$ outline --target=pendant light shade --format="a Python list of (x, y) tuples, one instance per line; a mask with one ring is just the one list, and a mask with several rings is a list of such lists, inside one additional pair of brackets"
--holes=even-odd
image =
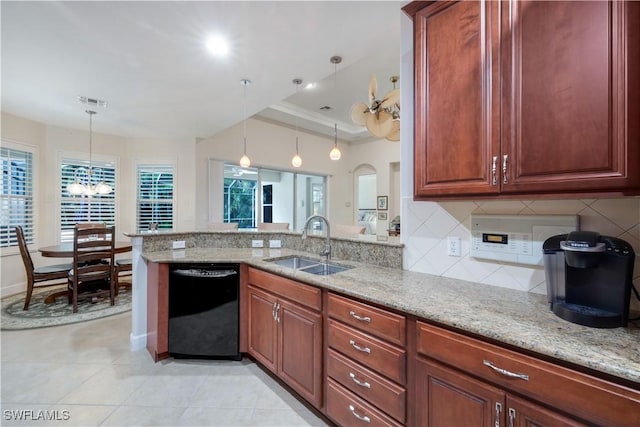
[[(74, 181), (66, 187), (67, 191), (73, 195), (93, 196), (97, 194), (104, 195), (111, 193), (113, 189), (112, 187), (104, 182), (102, 169), (98, 168), (94, 170), (92, 164), (92, 118), (97, 112), (90, 110), (85, 111), (89, 116), (89, 165), (88, 169), (83, 167), (76, 169), (74, 175)], [(99, 180), (96, 184), (92, 184), (95, 180)]]
[[(337, 134), (337, 108), (336, 109), (336, 114), (334, 126), (334, 145), (332, 149), (329, 154), (330, 159), (336, 161), (341, 158), (341, 153), (337, 145), (338, 141)], [(337, 106), (337, 64), (341, 63), (342, 59), (340, 56), (332, 56), (329, 61), (334, 64), (334, 90), (336, 98), (336, 102), (335, 105)]]
[[(302, 159), (299, 153), (299, 148), (298, 125), (298, 116), (296, 113), (295, 123), (296, 131), (296, 135), (295, 154), (292, 159), (291, 163), (293, 167), (297, 168), (301, 167), (302, 163)], [(302, 79), (293, 79), (293, 82), (296, 86), (296, 102), (297, 100), (298, 88), (302, 82)], [(297, 105), (296, 108), (297, 111)]]
[(251, 163), (250, 159), (247, 155), (246, 144), (246, 126), (247, 112), (246, 97), (246, 90), (247, 86), (251, 84), (251, 81), (247, 79), (243, 79), (240, 81), (243, 86), (244, 90), (243, 99), (243, 155), (240, 160), (239, 163), (241, 167), (246, 168), (250, 167)]

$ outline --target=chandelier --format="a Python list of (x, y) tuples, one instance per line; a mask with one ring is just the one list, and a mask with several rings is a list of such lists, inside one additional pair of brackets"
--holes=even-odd
[(112, 187), (104, 182), (104, 171), (100, 168), (93, 169), (92, 164), (92, 117), (97, 112), (90, 110), (85, 111), (89, 116), (89, 168), (80, 167), (75, 170), (73, 183), (67, 185), (67, 191), (73, 195), (77, 195), (92, 196), (98, 194), (103, 195), (111, 193), (113, 191)]

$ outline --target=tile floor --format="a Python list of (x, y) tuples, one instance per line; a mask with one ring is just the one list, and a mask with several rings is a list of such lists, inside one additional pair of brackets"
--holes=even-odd
[[(327, 426), (326, 422), (309, 410), (259, 367), (246, 359), (242, 362), (222, 361), (169, 360), (155, 364), (145, 350), (134, 352), (129, 350), (130, 312), (107, 318), (71, 325), (21, 331), (4, 331), (0, 332), (1, 372), (1, 425), (44, 426), (246, 426)], [(20, 415), (32, 419), (19, 421), (14, 418)], [(44, 416), (55, 417), (58, 421), (44, 420)]]

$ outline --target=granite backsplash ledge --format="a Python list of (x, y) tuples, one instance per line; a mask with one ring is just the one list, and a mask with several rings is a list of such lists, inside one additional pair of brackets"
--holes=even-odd
[[(252, 240), (262, 240), (265, 248), (269, 246), (269, 240), (280, 240), (283, 248), (318, 254), (324, 249), (326, 238), (320, 235), (309, 235), (306, 239), (302, 239), (300, 233), (294, 232), (228, 231), (204, 231), (200, 232), (161, 232), (153, 233), (125, 234), (131, 237), (143, 237), (143, 252), (155, 252), (172, 250), (174, 241), (185, 240), (185, 248), (252, 248)], [(375, 236), (361, 236), (353, 237), (331, 236), (332, 257), (341, 260), (360, 262), (389, 268), (402, 269), (402, 261), (403, 245), (396, 239), (384, 242), (374, 241)]]

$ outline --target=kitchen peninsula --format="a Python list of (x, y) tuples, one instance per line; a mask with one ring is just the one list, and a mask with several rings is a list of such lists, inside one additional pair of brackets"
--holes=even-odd
[[(556, 317), (549, 309), (545, 297), (541, 295), (401, 270), (402, 245), (396, 242), (361, 241), (355, 238), (333, 239), (334, 260), (354, 268), (327, 276), (318, 276), (278, 265), (267, 260), (292, 255), (317, 256), (323, 246), (323, 236), (312, 236), (304, 243), (296, 232), (241, 232), (214, 232), (131, 234), (134, 260), (133, 313), (131, 342), (134, 349), (144, 348), (147, 338), (147, 311), (159, 308), (147, 306), (147, 273), (160, 265), (191, 262), (206, 263), (232, 262), (243, 264), (241, 286), (259, 286), (261, 281), (279, 280), (322, 291), (321, 307), (324, 343), (320, 376), (327, 377), (324, 383), (325, 403), (320, 399), (312, 403), (339, 424), (343, 417), (334, 402), (351, 397), (352, 393), (341, 386), (333, 369), (334, 360), (351, 360), (330, 347), (337, 334), (347, 330), (346, 320), (340, 319), (339, 304), (350, 303), (371, 313), (383, 312), (387, 319), (397, 320), (398, 338), (374, 330), (363, 333), (360, 327), (353, 332), (378, 343), (376, 336), (386, 338), (380, 346), (398, 350), (400, 376), (382, 371), (382, 380), (392, 379), (393, 390), (399, 390), (399, 410), (375, 404), (374, 397), (360, 402), (370, 416), (383, 421), (385, 425), (411, 424), (422, 414), (416, 402), (423, 398), (421, 381), (453, 366), (480, 380), (499, 386), (504, 390), (506, 402), (525, 396), (537, 404), (554, 407), (559, 414), (598, 424), (631, 425), (640, 419), (640, 329), (631, 324), (627, 328), (595, 329), (570, 323)], [(489, 364), (512, 362), (519, 368), (529, 368), (530, 380), (515, 382), (493, 372)], [(282, 249), (250, 248), (253, 239), (281, 241)], [(467, 367), (468, 356), (480, 356), (479, 364)], [(185, 248), (172, 250), (172, 241), (185, 241)], [(609, 404), (618, 407), (619, 411), (604, 411)]]

